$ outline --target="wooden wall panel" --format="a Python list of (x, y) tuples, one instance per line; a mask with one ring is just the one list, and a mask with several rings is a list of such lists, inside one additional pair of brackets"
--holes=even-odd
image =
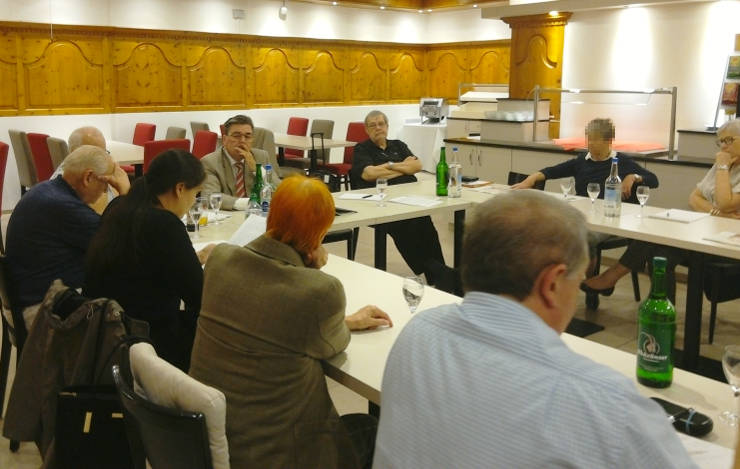
[(435, 45), (380, 43), (133, 29), (55, 25), (53, 38), (47, 24), (0, 22), (0, 115), (129, 112), (218, 109), (247, 109), (253, 107), (283, 107), (301, 105), (348, 105), (378, 103), (415, 103), (423, 96), (442, 96), (455, 103), (459, 81), (505, 82), (509, 75), (509, 41), (496, 41)]

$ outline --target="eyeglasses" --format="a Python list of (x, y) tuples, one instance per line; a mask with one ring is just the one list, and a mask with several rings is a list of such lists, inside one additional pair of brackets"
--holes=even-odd
[(366, 126), (370, 129), (381, 128), (387, 127), (386, 126), (388, 125), (384, 122), (379, 122), (377, 123), (371, 123)]
[(236, 140), (241, 140), (243, 139), (248, 140), (253, 138), (253, 134), (248, 134), (234, 133), (227, 136)]
[(719, 147), (723, 145), (728, 145), (728, 146), (734, 143), (734, 141), (738, 139), (740, 137), (732, 136), (726, 136), (728, 137), (718, 138), (715, 142), (718, 147)]

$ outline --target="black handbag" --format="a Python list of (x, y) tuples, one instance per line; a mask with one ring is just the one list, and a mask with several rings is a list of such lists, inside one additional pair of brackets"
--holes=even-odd
[(96, 469), (100, 468), (115, 469), (129, 469), (133, 467), (123, 415), (122, 407), (115, 386), (95, 385), (69, 386), (58, 393), (55, 444), (56, 461), (57, 467), (64, 469)]

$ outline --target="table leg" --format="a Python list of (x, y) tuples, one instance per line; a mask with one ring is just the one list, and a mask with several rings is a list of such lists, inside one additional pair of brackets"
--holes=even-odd
[(310, 166), (309, 169), (312, 174), (317, 168), (317, 149), (313, 148), (307, 151), (309, 151), (310, 162)]
[(285, 164), (285, 151), (284, 147), (278, 147), (278, 163), (281, 167), (282, 166)]
[(691, 251), (689, 261), (689, 268), (687, 285), (686, 314), (684, 332), (684, 341), (683, 358), (681, 367), (689, 371), (693, 371), (697, 369), (700, 354), (701, 326), (703, 295), (704, 255), (699, 252)]
[(454, 256), (453, 265), (456, 269), (460, 267), (460, 265), (462, 250), (463, 234), (465, 215), (465, 210), (459, 210), (454, 212)]
[(368, 401), (368, 411), (369, 415), (371, 415), (379, 419), (380, 417), (380, 406), (371, 401)]
[(385, 271), (387, 266), (386, 260), (386, 230), (384, 225), (374, 225), (375, 233), (374, 243), (375, 259), (375, 268)]
[(135, 173), (134, 171), (135, 178), (139, 178), (139, 177), (143, 176), (143, 164), (136, 164), (134, 165)]

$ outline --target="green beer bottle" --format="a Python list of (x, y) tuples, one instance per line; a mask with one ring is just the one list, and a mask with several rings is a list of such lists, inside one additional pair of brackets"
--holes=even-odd
[(251, 190), (249, 199), (252, 201), (256, 201), (257, 204), (261, 204), (261, 193), (263, 186), (261, 167), (261, 163), (257, 163), (256, 166), (254, 183)]
[(672, 382), (673, 369), (672, 354), (675, 339), (676, 321), (676, 311), (666, 294), (666, 257), (654, 257), (653, 261), (652, 284), (650, 296), (639, 306), (637, 350), (637, 378), (640, 383), (647, 386), (659, 388), (669, 387)]
[(442, 146), (440, 152), (440, 158), (439, 162), (436, 167), (436, 196), (448, 196), (448, 184), (449, 170), (445, 155), (445, 148), (446, 147)]

